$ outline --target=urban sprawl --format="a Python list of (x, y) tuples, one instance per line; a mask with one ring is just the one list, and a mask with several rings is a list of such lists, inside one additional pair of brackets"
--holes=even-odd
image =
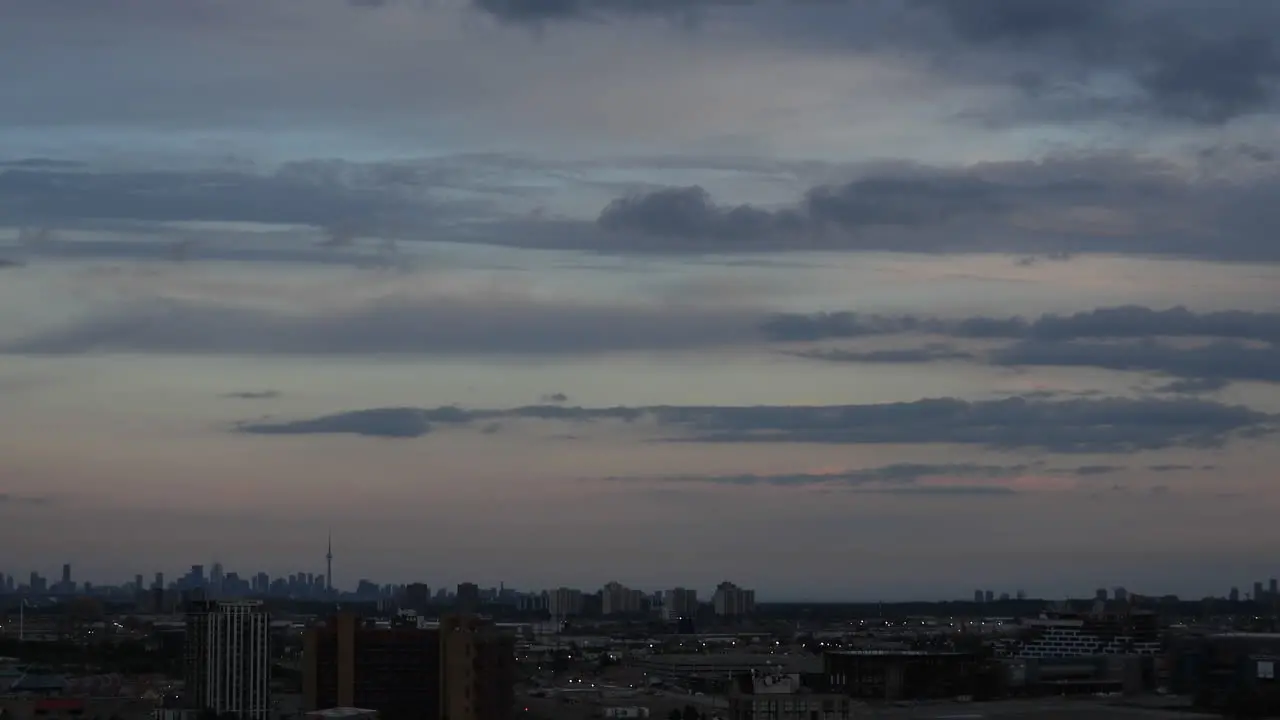
[(565, 587), (533, 592), (468, 583), (434, 589), (423, 583), (388, 585), (362, 580), (347, 590), (334, 586), (330, 548), (324, 574), (238, 575), (215, 563), (168, 581), (161, 573), (110, 586), (76, 581), (68, 564), (54, 582), (33, 571), (24, 578), (0, 572), (0, 718), (7, 720), (303, 720), (471, 720), (611, 718), (669, 718), (673, 720), (838, 720), (857, 718), (1104, 718), (1273, 717), (1280, 713), (1277, 580), (1255, 581), (1247, 591), (1194, 600), (1101, 588), (1089, 598), (1051, 601), (980, 588), (962, 600), (908, 603), (758, 603), (754, 591), (721, 581), (707, 596), (690, 587), (643, 591), (613, 581), (594, 591)]

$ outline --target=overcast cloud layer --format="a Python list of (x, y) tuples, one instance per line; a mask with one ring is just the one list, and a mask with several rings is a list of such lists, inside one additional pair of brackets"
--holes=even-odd
[(1135, 400), (1119, 398), (1048, 401), (1020, 398), (970, 403), (956, 398), (937, 398), (909, 402), (859, 406), (645, 407), (586, 408), (546, 405), (497, 410), (387, 408), (347, 412), (309, 420), (243, 424), (241, 432), (264, 434), (351, 433), (376, 437), (409, 438), (428, 434), (435, 423), (465, 424), (479, 420), (519, 419), (578, 422), (604, 420), (653, 422), (660, 428), (679, 429), (688, 433), (683, 439), (712, 443), (781, 442), (860, 444), (949, 443), (1007, 449), (1029, 448), (1053, 452), (1121, 453), (1181, 446), (1216, 447), (1238, 432), (1255, 437), (1275, 432), (1277, 418), (1242, 407), (1197, 400)]
[[(1280, 3), (1243, 0), (6, 0), (0, 31), (0, 249), (0, 542), (23, 549), (40, 568), (0, 567), (18, 577), (70, 561), (100, 582), (217, 559), (242, 572), (319, 570), (322, 527), (342, 537), (340, 580), (478, 582), (535, 588), (620, 581), (648, 589), (733, 580), (775, 597), (968, 596), (974, 583), (1060, 596), (1107, 582), (1153, 595), (1219, 593), (1269, 570), (1280, 497), (1273, 485), (1280, 389)], [(850, 586), (823, 569), (866, 557)], [(67, 532), (31, 534), (46, 519)]]

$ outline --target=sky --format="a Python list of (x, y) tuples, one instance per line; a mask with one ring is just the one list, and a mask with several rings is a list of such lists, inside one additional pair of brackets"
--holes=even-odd
[(397, 0), (0, 0), (0, 272), (0, 539), (18, 578), (72, 562), (77, 579), (103, 583), (215, 561), (240, 572), (323, 572), (326, 535), (333, 533), (335, 580), (596, 588), (611, 580), (648, 590), (734, 581), (764, 601), (951, 599), (980, 588), (1058, 598), (1108, 587), (1203, 598), (1274, 576), (1280, 497), (1280, 4), (1238, 0)]

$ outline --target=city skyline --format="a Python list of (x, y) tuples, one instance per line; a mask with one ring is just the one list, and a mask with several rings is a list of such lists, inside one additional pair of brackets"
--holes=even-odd
[(694, 586), (729, 578), (766, 596), (805, 599), (966, 597), (975, 587), (1020, 588), (1050, 597), (1115, 584), (1197, 596), (1274, 574), (1268, 548), (1280, 542), (1280, 242), (1280, 184), (1279, 5), (1238, 0), (746, 2), (667, 0), (636, 10), (621, 2), (127, 0), (108, 12), (41, 0), (9, 0), (0, 46), (0, 122), (0, 541), (40, 568), (70, 562), (107, 581), (150, 567), (181, 571), (193, 557), (272, 572), (325, 571), (325, 534), (334, 532), (336, 582), (358, 567), (370, 577), (585, 586), (615, 580), (637, 587)]
[[(89, 580), (95, 591), (128, 589), (141, 579), (143, 590), (198, 590), (219, 593), (212, 596), (225, 598), (279, 596), (306, 599), (386, 597), (392, 590), (425, 583), (432, 598), (454, 597), (455, 588), (472, 584), (482, 593), (507, 592), (525, 596), (552, 593), (566, 589), (590, 593), (594, 587), (607, 594), (610, 588), (661, 594), (676, 590), (713, 590), (702, 597), (704, 603), (714, 594), (714, 588), (729, 581), (705, 579), (699, 583), (673, 584), (631, 587), (615, 578), (594, 583), (548, 583), (520, 586), (502, 581), (474, 583), (475, 578), (441, 582), (438, 578), (418, 577), (388, 581), (365, 575), (335, 585), (333, 575), (296, 568), (275, 573), (253, 568), (241, 575), (238, 569), (217, 562), (188, 564), (174, 572), (163, 570), (134, 573), (131, 579)], [(1134, 594), (1154, 598), (1176, 593), (1185, 600), (1208, 596), (1235, 601), (1277, 597), (1277, 577), (1264, 575), (1223, 588), (1208, 589), (1202, 594), (1183, 595), (1160, 588), (1133, 588), (1121, 583), (1100, 583), (1094, 587), (1073, 589), (1059, 593), (1028, 592), (1025, 586), (985, 585), (973, 591), (974, 602), (1015, 599), (1094, 598), (1101, 596), (1119, 600)], [(56, 583), (38, 569), (14, 572), (0, 568), (0, 592), (19, 592), (38, 595), (75, 594), (85, 592), (85, 579), (75, 574), (73, 563), (63, 563)], [(780, 595), (765, 598), (764, 602), (939, 602), (968, 600), (965, 594), (900, 597), (877, 595), (843, 597), (814, 597), (788, 594), (784, 589)], [(36, 576), (47, 584), (43, 589), (33, 591), (27, 583)], [(244, 589), (227, 589), (223, 581), (239, 583)], [(331, 560), (331, 544), (324, 559)]]

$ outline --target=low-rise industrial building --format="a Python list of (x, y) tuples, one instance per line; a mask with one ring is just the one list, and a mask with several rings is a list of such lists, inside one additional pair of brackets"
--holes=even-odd
[(850, 650), (826, 652), (823, 657), (823, 669), (832, 690), (845, 696), (864, 699), (889, 701), (955, 697), (972, 695), (978, 664), (977, 656), (971, 653), (953, 652)]

